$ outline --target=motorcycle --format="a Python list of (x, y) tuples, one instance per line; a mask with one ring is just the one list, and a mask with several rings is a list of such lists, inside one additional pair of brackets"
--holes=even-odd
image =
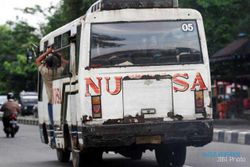
[(19, 126), (17, 124), (17, 115), (15, 114), (11, 114), (7, 119), (7, 120), (6, 124), (4, 128), (4, 133), (5, 131), (7, 139), (11, 134), (12, 139), (13, 138), (14, 138), (16, 133), (18, 132), (19, 128)]

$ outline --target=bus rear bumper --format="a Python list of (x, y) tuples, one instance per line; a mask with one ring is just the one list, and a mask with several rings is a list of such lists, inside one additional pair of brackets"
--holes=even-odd
[(133, 144), (139, 145), (148, 144), (152, 145), (163, 144), (177, 144), (181, 143), (187, 146), (202, 146), (207, 144), (211, 142), (213, 137), (213, 124), (212, 120), (195, 120), (191, 121), (177, 121), (165, 122), (151, 123), (129, 124), (123, 124), (101, 125), (95, 126), (91, 125), (85, 126), (81, 129), (82, 134), (81, 138), (85, 147), (121, 147), (135, 145)]

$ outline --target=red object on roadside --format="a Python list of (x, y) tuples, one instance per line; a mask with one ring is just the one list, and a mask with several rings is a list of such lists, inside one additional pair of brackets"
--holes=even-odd
[(227, 102), (220, 102), (222, 103), (218, 103), (217, 106), (217, 110), (219, 113), (219, 117), (220, 119), (224, 119), (225, 117), (225, 112), (227, 111), (228, 107), (228, 106)]
[(226, 102), (220, 102), (222, 103), (218, 103), (217, 106), (217, 111), (220, 112), (226, 112), (228, 107), (228, 106)]
[(243, 107), (246, 109), (250, 109), (250, 99), (248, 98), (247, 98), (243, 100)]

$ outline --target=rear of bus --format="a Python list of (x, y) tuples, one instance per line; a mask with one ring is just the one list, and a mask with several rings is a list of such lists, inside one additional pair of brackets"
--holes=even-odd
[(82, 64), (85, 68), (79, 75), (84, 86), (81, 92), (85, 95), (82, 105), (85, 109), (83, 118), (82, 136), (85, 147), (90, 148), (101, 148), (108, 150), (114, 150), (126, 155), (130, 155), (129, 150), (140, 152), (149, 149), (156, 149), (159, 156), (165, 153), (162, 148), (174, 146), (180, 145), (184, 154), (186, 146), (202, 146), (212, 141), (213, 128), (212, 121), (210, 74), (208, 54), (202, 18), (198, 11), (190, 9), (149, 7), (134, 9), (122, 9), (121, 4), (117, 10), (115, 4), (107, 6), (98, 4), (104, 8), (86, 14), (86, 22), (83, 35), (85, 39), (82, 44), (85, 48), (82, 55), (86, 55)]

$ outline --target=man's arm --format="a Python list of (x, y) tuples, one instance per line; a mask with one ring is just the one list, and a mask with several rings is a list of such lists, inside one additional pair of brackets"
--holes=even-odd
[(41, 62), (45, 59), (48, 54), (52, 53), (52, 49), (50, 46), (45, 53), (44, 51), (43, 55), (42, 53), (37, 59), (36, 57), (35, 63), (37, 66), (41, 65)]

